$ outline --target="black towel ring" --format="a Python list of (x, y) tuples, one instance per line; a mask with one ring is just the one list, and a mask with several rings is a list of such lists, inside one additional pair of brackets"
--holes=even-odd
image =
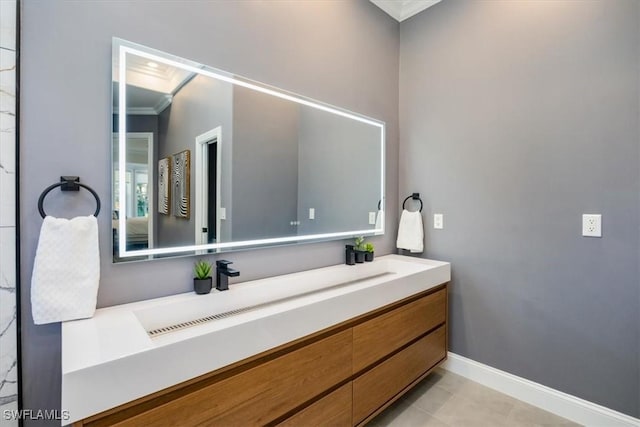
[(420, 197), (419, 193), (411, 193), (413, 194), (409, 196), (404, 199), (402, 206), (403, 210), (405, 209), (405, 203), (410, 199), (416, 200), (420, 202), (420, 207), (419, 212), (422, 212), (423, 208), (423, 203)]
[(42, 218), (45, 218), (46, 214), (43, 207), (43, 203), (46, 196), (53, 188), (61, 187), (61, 191), (79, 191), (80, 187), (84, 188), (90, 192), (96, 199), (96, 210), (94, 214), (97, 217), (100, 211), (101, 205), (100, 199), (97, 193), (93, 189), (86, 185), (79, 182), (79, 177), (75, 176), (60, 176), (60, 183), (56, 183), (46, 188), (39, 197), (38, 202), (38, 209)]

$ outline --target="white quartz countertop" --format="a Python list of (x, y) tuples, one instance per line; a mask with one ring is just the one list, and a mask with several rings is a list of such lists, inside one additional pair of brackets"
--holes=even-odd
[[(101, 309), (97, 310), (93, 318), (62, 323), (62, 409), (69, 411), (71, 423), (215, 370), (439, 285), (450, 280), (450, 263), (396, 255), (377, 257), (374, 262), (351, 266), (339, 265), (231, 285), (229, 291), (198, 295), (192, 292)], [(244, 310), (237, 314), (151, 337), (149, 331), (239, 309)]]

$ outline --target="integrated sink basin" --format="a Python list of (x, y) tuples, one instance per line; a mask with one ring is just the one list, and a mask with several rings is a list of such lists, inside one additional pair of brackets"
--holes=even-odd
[[(196, 326), (251, 311), (263, 309), (288, 302), (295, 304), (295, 299), (302, 303), (343, 293), (357, 289), (363, 285), (374, 285), (370, 280), (409, 271), (418, 267), (409, 263), (386, 260), (381, 262), (363, 264), (356, 266), (336, 266), (280, 276), (276, 279), (272, 278), (248, 282), (236, 285), (226, 292), (214, 292), (208, 295), (159, 305), (134, 311), (137, 318), (149, 335), (153, 337), (164, 333), (175, 332), (186, 327)], [(314, 297), (305, 300), (304, 297)], [(281, 308), (290, 307), (285, 305)]]
[(67, 322), (62, 324), (62, 409), (69, 411), (71, 423), (223, 367), (316, 332), (439, 285), (450, 280), (450, 264), (443, 262), (387, 254), (372, 262), (353, 266), (339, 265), (231, 285), (229, 291), (198, 295), (192, 292), (96, 310), (93, 318)]
[(233, 294), (232, 301), (223, 300), (217, 295), (213, 301), (202, 298), (195, 307), (193, 301), (184, 301), (141, 310), (135, 312), (137, 317), (151, 338), (167, 333), (175, 332), (185, 328), (202, 325), (206, 323), (249, 312), (262, 309), (287, 302), (292, 302), (305, 297), (353, 286), (360, 284), (364, 281), (393, 274), (388, 271), (379, 272), (368, 270), (359, 271), (356, 277), (340, 283), (332, 283), (338, 280), (339, 276), (319, 286), (296, 286), (292, 294), (286, 280), (273, 286), (276, 292), (262, 299), (256, 288), (246, 287), (238, 290), (246, 293), (246, 298), (243, 298), (242, 306), (238, 300), (239, 294)]

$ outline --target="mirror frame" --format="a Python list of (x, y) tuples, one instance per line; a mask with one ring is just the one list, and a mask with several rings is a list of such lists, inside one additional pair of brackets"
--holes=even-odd
[[(118, 191), (121, 211), (126, 212), (126, 168), (119, 166), (126, 164), (127, 115), (126, 104), (126, 86), (127, 54), (137, 55), (158, 63), (162, 63), (226, 82), (303, 105), (372, 125), (380, 129), (381, 178), (380, 187), (380, 211), (385, 212), (385, 138), (386, 126), (384, 122), (343, 109), (235, 75), (204, 65), (198, 67), (191, 61), (128, 41), (113, 37), (113, 60), (118, 60), (117, 77), (115, 67), (113, 67), (112, 85), (118, 81), (118, 172), (119, 182)], [(350, 238), (360, 236), (383, 235), (385, 226), (383, 220), (380, 228), (329, 233), (290, 236), (274, 238), (179, 246), (173, 247), (132, 250), (127, 250), (126, 237), (126, 215), (120, 215), (118, 219), (118, 258), (122, 261), (132, 257), (175, 254), (190, 255), (206, 255), (208, 250), (215, 250), (219, 253), (221, 249), (237, 250), (242, 249), (255, 249), (283, 244), (307, 243)], [(111, 190), (113, 195), (114, 183), (112, 178)], [(115, 113), (112, 99), (112, 118)], [(112, 142), (116, 132), (112, 132)]]

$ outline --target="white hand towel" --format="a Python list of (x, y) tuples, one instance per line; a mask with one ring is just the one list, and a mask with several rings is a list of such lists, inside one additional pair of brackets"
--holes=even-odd
[(35, 325), (92, 317), (96, 308), (100, 271), (97, 219), (93, 216), (76, 217), (70, 220), (46, 216), (42, 225), (35, 258), (31, 286), (31, 295), (32, 313)]
[(381, 229), (383, 228), (384, 222), (384, 211), (380, 210), (378, 210), (376, 217), (375, 228), (376, 230)]
[(423, 252), (423, 245), (424, 235), (422, 217), (420, 211), (411, 212), (403, 209), (400, 220), (397, 241), (397, 248), (402, 249), (406, 249), (413, 253), (419, 253)]

